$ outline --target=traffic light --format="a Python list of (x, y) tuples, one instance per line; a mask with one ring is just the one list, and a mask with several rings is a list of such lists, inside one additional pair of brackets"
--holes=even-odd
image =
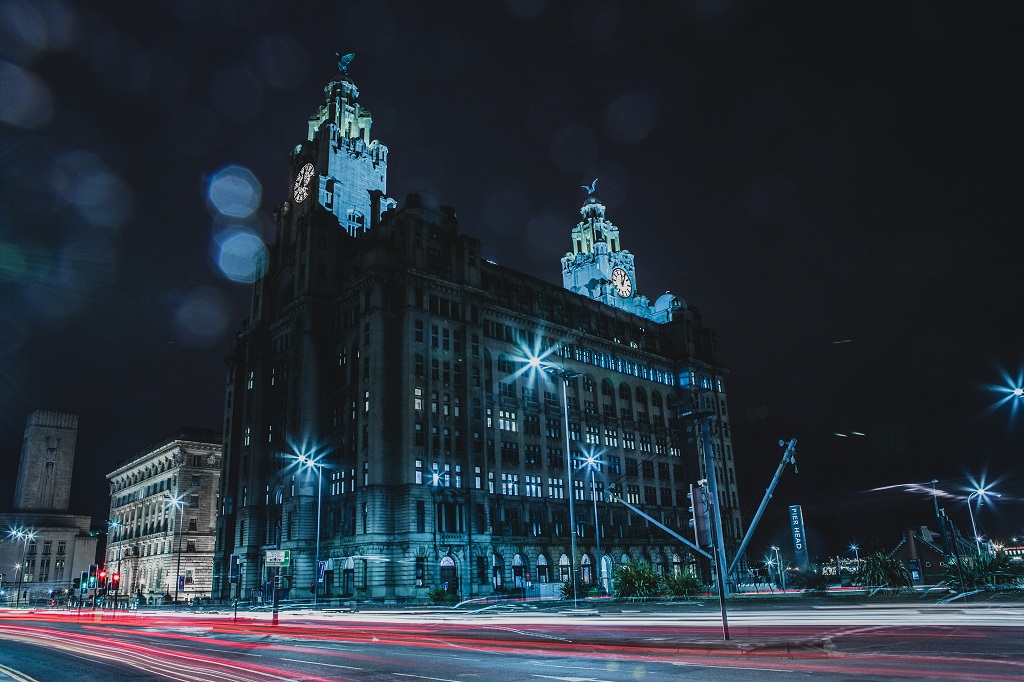
[(87, 591), (88, 587), (89, 579), (89, 572), (84, 570), (81, 573), (79, 586), (80, 590), (83, 594)]
[(97, 564), (91, 564), (89, 568), (88, 579), (88, 588), (93, 588), (97, 587), (97, 577), (99, 568)]
[(99, 570), (98, 577), (98, 586), (101, 590), (106, 588), (106, 580), (107, 574), (105, 568)]
[(695, 543), (701, 547), (711, 546), (707, 498), (705, 496), (706, 490), (705, 486), (691, 484), (688, 496), (690, 503), (689, 510), (693, 516), (689, 523), (694, 531)]
[(115, 572), (111, 577), (111, 586), (114, 591), (118, 591), (119, 589), (120, 578), (120, 574)]

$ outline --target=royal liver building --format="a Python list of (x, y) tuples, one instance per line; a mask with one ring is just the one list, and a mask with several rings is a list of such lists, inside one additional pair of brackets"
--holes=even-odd
[[(479, 241), (461, 231), (454, 209), (420, 193), (394, 201), (386, 193), (388, 149), (371, 135), (372, 116), (361, 106), (344, 58), (289, 162), (265, 274), (253, 287), (251, 311), (230, 349), (214, 591), (223, 597), (259, 595), (273, 578), (295, 598), (343, 599), (422, 600), (437, 586), (466, 599), (521, 589), (555, 595), (562, 581), (576, 574), (579, 586), (609, 588), (613, 568), (624, 561), (646, 560), (668, 573), (698, 562), (688, 546), (649, 521), (653, 519), (689, 538), (688, 486), (707, 475), (692, 422), (676, 420), (677, 406), (696, 392), (704, 408), (717, 415), (713, 444), (725, 543), (734, 548), (742, 535), (724, 387), (715, 334), (683, 300), (667, 293), (652, 303), (638, 294), (633, 256), (620, 244), (620, 230), (607, 219), (596, 184), (583, 188), (579, 223), (567, 229), (568, 252), (561, 259), (562, 286), (487, 262)], [(228, 582), (232, 554), (242, 566), (239, 586)]]

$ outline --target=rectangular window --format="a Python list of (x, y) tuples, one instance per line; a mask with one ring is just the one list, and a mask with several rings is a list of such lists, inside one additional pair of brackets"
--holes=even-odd
[(518, 430), (517, 416), (516, 412), (508, 410), (499, 410), (499, 429), (514, 432)]
[(519, 481), (518, 474), (510, 474), (502, 473), (501, 477), (502, 479), (502, 492), (506, 495), (519, 495)]
[(548, 497), (554, 499), (564, 499), (564, 483), (563, 479), (549, 478), (548, 481)]

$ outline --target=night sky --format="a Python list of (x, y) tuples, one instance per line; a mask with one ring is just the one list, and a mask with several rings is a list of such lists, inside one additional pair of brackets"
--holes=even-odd
[(966, 536), (972, 531), (964, 498), (973, 485), (992, 484), (1002, 498), (975, 511), (979, 532), (1003, 542), (1024, 531), (1024, 403), (1000, 391), (1021, 381), (1022, 353), (1020, 68), (1023, 3), (870, 3), (674, 2), (290, 2), (199, 0), (142, 3), (0, 0), (0, 466), (0, 510), (10, 509), (25, 420), (34, 409), (69, 411), (80, 417), (72, 507), (102, 525), (109, 506), (104, 475), (121, 461), (186, 426), (221, 428), (226, 351), (246, 312), (250, 286), (228, 279), (217, 265), (217, 236), (225, 225), (206, 197), (211, 177), (227, 166), (247, 167), (263, 186), (259, 217), (248, 226), (269, 236), (269, 216), (290, 188), (289, 152), (302, 140), (336, 68), (336, 53), (356, 53), (349, 72), (374, 120), (373, 136), (389, 147), (388, 195), (428, 192), (457, 210), (461, 230), (482, 240), (485, 257), (554, 283), (590, 181), (636, 260), (638, 290), (653, 300), (670, 289), (719, 331), (745, 520), (749, 523), (784, 451), (777, 442), (796, 438), (799, 473), (786, 470), (751, 545), (752, 557), (774, 543), (790, 549), (785, 506), (803, 504), (811, 555), (893, 548), (905, 528), (936, 525), (932, 497), (905, 486), (939, 480), (940, 502)]

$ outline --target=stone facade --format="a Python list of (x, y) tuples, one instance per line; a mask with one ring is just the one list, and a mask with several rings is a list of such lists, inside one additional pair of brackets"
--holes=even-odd
[[(8, 603), (36, 605), (52, 600), (64, 602), (77, 584), (81, 573), (96, 561), (97, 537), (90, 532), (91, 517), (67, 514), (69, 502), (78, 423), (78, 415), (48, 411), (35, 411), (27, 420), (12, 513), (0, 514), (0, 529), (5, 531), (0, 539), (0, 572), (3, 581), (0, 589)], [(25, 541), (13, 534), (20, 531), (31, 533), (33, 538)], [(19, 582), (21, 595), (18, 600)]]
[[(105, 564), (108, 574), (120, 572), (120, 590), (122, 595), (152, 604), (175, 598), (185, 601), (207, 598), (211, 593), (214, 548), (222, 447), (219, 433), (198, 429), (187, 429), (129, 458), (106, 476), (110, 484), (110, 527), (106, 549)], [(179, 590), (174, 576), (184, 576), (184, 586)], [(181, 500), (182, 506), (175, 507), (173, 500)]]
[[(674, 298), (659, 301), (659, 322), (608, 303), (608, 284), (591, 297), (489, 262), (482, 257), (480, 241), (460, 233), (454, 210), (421, 193), (394, 203), (369, 186), (371, 224), (365, 232), (353, 231), (322, 203), (296, 199), (291, 185), (300, 164), (336, 153), (313, 129), (288, 175), (289, 200), (275, 214), (276, 236), (263, 278), (254, 285), (251, 309), (228, 356), (223, 473), (214, 585), (216, 596), (261, 596), (274, 576), (294, 596), (310, 598), (318, 559), (327, 563), (321, 595), (358, 599), (423, 600), (434, 586), (467, 599), (521, 587), (553, 593), (575, 565), (580, 582), (594, 586), (622, 561), (645, 559), (667, 572), (698, 562), (687, 546), (613, 500), (613, 492), (681, 534), (689, 535), (687, 489), (705, 474), (692, 422), (675, 420), (676, 406), (698, 395), (703, 407), (715, 414), (714, 453), (727, 547), (736, 548), (742, 535), (724, 378), (714, 331), (704, 326), (699, 312)], [(601, 461), (599, 471), (567, 470), (567, 440), (573, 461), (590, 452)], [(290, 550), (291, 563), (279, 570), (266, 564), (267, 549)], [(229, 556), (241, 557), (242, 581), (237, 588), (228, 582)], [(566, 383), (544, 371), (530, 370), (532, 356), (554, 370), (575, 373)], [(344, 91), (342, 73), (326, 92)], [(595, 497), (601, 552), (595, 536)], [(614, 252), (621, 255), (616, 230)]]

